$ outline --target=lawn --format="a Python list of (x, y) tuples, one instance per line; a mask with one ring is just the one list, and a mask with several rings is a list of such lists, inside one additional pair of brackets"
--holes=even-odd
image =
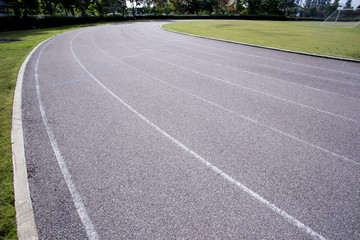
[(0, 32), (0, 39), (21, 39), (22, 41), (0, 44), (0, 131), (0, 239), (17, 239), (13, 189), (12, 161), (11, 144), (11, 130), (12, 112), (13, 96), (18, 72), (22, 63), (33, 48), (41, 42), (55, 35), (63, 32), (91, 25), (77, 25), (79, 26), (64, 27), (45, 29), (41, 29), (22, 31), (4, 32)]
[(348, 58), (360, 59), (360, 25), (356, 28), (341, 28), (320, 26), (320, 22), (312, 22), (290, 21), (286, 22), (274, 21), (246, 21), (238, 20), (236, 21), (203, 21), (181, 22), (172, 23), (163, 25), (165, 29), (186, 33), (214, 38), (227, 40), (276, 48), (325, 55)]

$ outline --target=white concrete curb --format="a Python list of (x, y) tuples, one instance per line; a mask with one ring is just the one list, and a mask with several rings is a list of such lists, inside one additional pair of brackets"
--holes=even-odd
[(163, 28), (163, 27), (163, 26), (165, 23), (160, 26), (163, 30), (179, 34), (191, 36), (201, 38), (219, 41), (236, 44), (266, 49), (279, 51), (284, 52), (292, 53), (297, 54), (306, 55), (315, 57), (319, 57), (337, 60), (341, 60), (345, 61), (356, 62), (360, 63), (360, 60), (354, 59), (344, 58), (331, 56), (314, 54), (304, 52), (294, 51), (283, 49), (268, 47), (257, 45), (244, 43), (240, 42), (236, 42), (228, 40), (213, 38), (197, 35), (179, 32)]
[(14, 96), (12, 119), (12, 128), (11, 132), (12, 150), (13, 170), (15, 205), (18, 240), (35, 240), (39, 239), (33, 212), (28, 180), (24, 148), (22, 120), (22, 89), (24, 73), (27, 65), (31, 57), (40, 45), (49, 40), (49, 38), (39, 44), (32, 50), (23, 63), (19, 71)]

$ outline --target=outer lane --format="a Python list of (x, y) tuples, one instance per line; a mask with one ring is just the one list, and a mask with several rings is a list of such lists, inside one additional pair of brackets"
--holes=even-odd
[[(138, 112), (189, 148), (284, 211), (329, 239), (355, 239), (359, 237), (359, 152), (359, 101), (358, 97), (359, 71), (358, 64), (288, 54), (239, 46), (172, 34), (161, 30), (158, 23), (138, 23), (103, 26), (71, 32), (59, 36), (50, 43), (39, 60), (40, 89), (49, 122), (69, 170), (95, 228), (101, 238), (245, 238), (310, 238), (303, 231), (209, 170), (187, 153), (160, 134), (106, 92), (79, 65), (71, 52), (70, 43), (77, 58), (94, 77)], [(24, 86), (25, 137), (27, 160), (31, 168), (35, 169), (30, 182), (40, 236), (47, 238), (61, 237), (79, 239), (84, 232), (58, 168), (50, 148), (43, 145), (48, 142), (39, 117), (32, 78), (33, 68), (29, 66), (28, 82)], [(267, 96), (274, 96), (352, 119), (348, 120)], [(249, 89), (235, 87), (216, 78), (242, 85)], [(305, 69), (307, 78), (301, 79), (297, 75)], [(344, 65), (341, 71), (333, 69), (340, 64)], [(353, 161), (344, 161), (341, 156)]]

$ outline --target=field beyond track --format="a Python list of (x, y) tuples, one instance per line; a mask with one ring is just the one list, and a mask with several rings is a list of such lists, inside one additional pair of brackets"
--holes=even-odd
[(179, 22), (162, 25), (166, 29), (191, 34), (226, 40), (289, 50), (317, 54), (356, 59), (360, 59), (360, 28), (348, 28), (326, 27), (320, 26), (320, 22), (301, 22), (259, 21), (201, 21)]

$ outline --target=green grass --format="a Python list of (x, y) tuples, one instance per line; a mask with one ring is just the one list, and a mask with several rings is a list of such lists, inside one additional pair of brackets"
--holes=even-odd
[(270, 47), (310, 53), (356, 59), (360, 59), (360, 27), (350, 28), (321, 27), (319, 22), (300, 22), (260, 21), (195, 21), (193, 22), (180, 22), (167, 24), (163, 25), (164, 28), (180, 32), (233, 41)]
[(22, 63), (33, 48), (41, 42), (56, 34), (82, 27), (97, 25), (99, 24), (89, 24), (87, 25), (81, 25), (66, 27), (20, 31), (6, 32), (0, 32), (0, 39), (21, 39), (24, 41), (12, 42), (13, 43), (0, 44), (0, 130), (0, 240), (7, 239), (17, 239), (13, 189), (12, 161), (11, 144), (11, 127), (13, 96), (18, 72)]

